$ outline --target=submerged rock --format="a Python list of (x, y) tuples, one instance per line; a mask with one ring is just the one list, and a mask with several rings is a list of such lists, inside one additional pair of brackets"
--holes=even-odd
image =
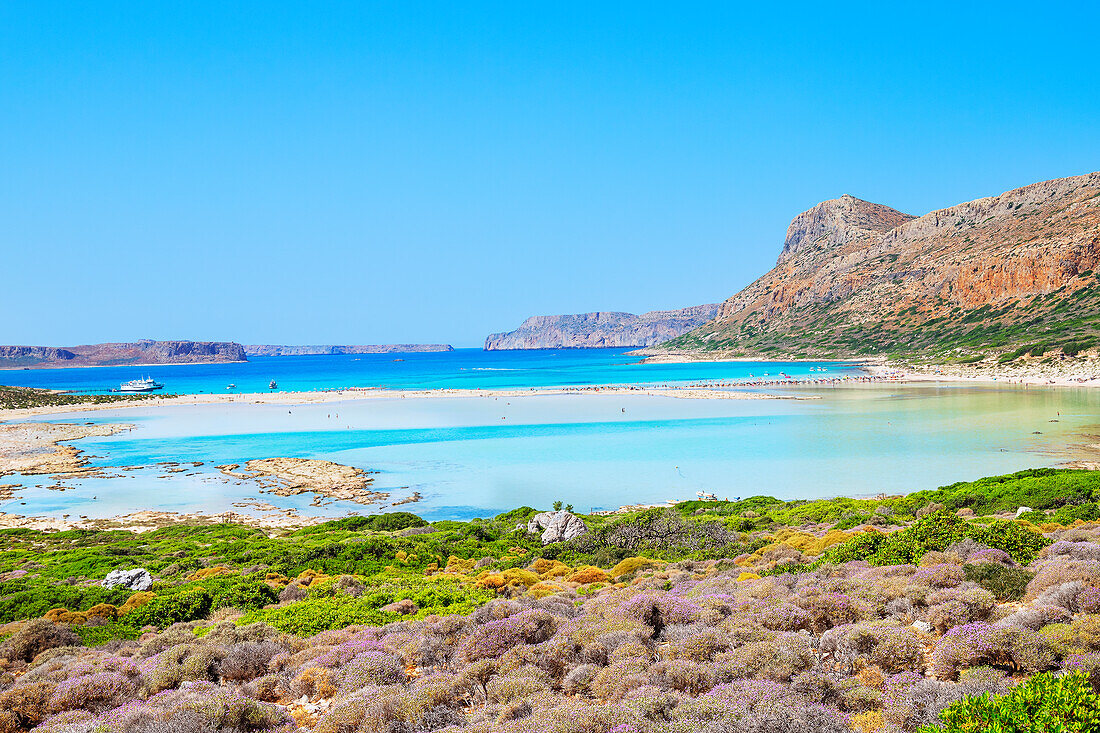
[(554, 512), (543, 512), (533, 516), (527, 526), (527, 531), (531, 533), (537, 533), (542, 530), (541, 540), (544, 545), (556, 542), (566, 541), (588, 532), (588, 528), (580, 518), (565, 510)]
[(136, 591), (147, 591), (151, 589), (153, 583), (153, 579), (149, 572), (142, 568), (128, 570), (114, 570), (107, 575), (102, 584), (106, 589), (121, 587)]

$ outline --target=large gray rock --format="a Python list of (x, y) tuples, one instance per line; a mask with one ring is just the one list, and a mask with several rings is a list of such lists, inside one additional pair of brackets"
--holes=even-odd
[(149, 591), (153, 584), (153, 579), (149, 572), (142, 568), (129, 570), (114, 570), (107, 575), (102, 584), (106, 589), (120, 587), (135, 591)]
[(536, 533), (542, 532), (541, 539), (544, 545), (556, 542), (566, 541), (588, 532), (588, 528), (580, 518), (565, 510), (554, 512), (543, 512), (533, 516), (527, 526), (527, 532)]

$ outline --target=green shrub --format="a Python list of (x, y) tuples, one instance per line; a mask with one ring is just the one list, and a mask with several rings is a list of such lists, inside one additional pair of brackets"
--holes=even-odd
[(1060, 507), (1050, 516), (1048, 521), (1054, 522), (1064, 525), (1068, 525), (1078, 520), (1088, 522), (1100, 519), (1100, 506), (1095, 502), (1089, 502), (1080, 504)]
[(1022, 568), (1005, 567), (995, 563), (982, 563), (964, 566), (966, 580), (974, 582), (994, 595), (997, 600), (1004, 602), (1018, 601), (1024, 596), (1027, 584), (1033, 579), (1035, 574)]
[(40, 578), (20, 578), (0, 583), (0, 624), (27, 618), (40, 617), (53, 608), (66, 608), (73, 611), (84, 610), (101, 603), (109, 603), (113, 605), (121, 605), (129, 595), (129, 591), (119, 590), (107, 590), (99, 586), (82, 587), (50, 582)]
[(847, 514), (840, 519), (834, 526), (834, 529), (841, 530), (851, 529), (864, 523), (870, 518), (869, 515)]
[(129, 625), (140, 627), (146, 625), (151, 625), (163, 628), (177, 622), (203, 619), (211, 610), (213, 599), (210, 593), (201, 587), (194, 587), (173, 594), (155, 597), (146, 604), (125, 615), (122, 619)]
[(1013, 512), (1020, 506), (1027, 506), (1034, 510), (1048, 510), (1089, 503), (1100, 498), (1100, 472), (1075, 469), (1038, 468), (1025, 470), (1010, 474), (983, 478), (970, 482), (959, 482), (931, 491), (923, 491), (910, 494), (897, 502), (901, 506), (914, 508), (933, 502), (943, 503), (950, 510), (969, 508), (979, 515), (1007, 512)]
[(1029, 530), (1015, 522), (995, 521), (988, 525), (968, 522), (947, 510), (925, 516), (905, 529), (889, 534), (865, 533), (826, 552), (816, 564), (823, 562), (839, 563), (855, 560), (866, 560), (873, 565), (917, 564), (927, 551), (943, 551), (951, 544), (968, 537), (994, 548), (1003, 550), (1021, 564), (1029, 564), (1050, 541), (1040, 534)]
[(474, 588), (446, 579), (405, 579), (379, 584), (369, 593), (357, 598), (345, 595), (314, 597), (286, 606), (251, 612), (241, 619), (242, 624), (264, 622), (284, 632), (305, 636), (331, 629), (338, 629), (354, 624), (379, 625), (400, 619), (397, 614), (380, 610), (382, 607), (406, 598), (412, 600), (419, 609), (417, 614), (408, 618), (418, 618), (431, 614), (445, 615), (466, 614), (495, 596), (490, 592)]
[(278, 601), (278, 594), (276, 590), (259, 580), (255, 579), (240, 583), (236, 583), (213, 597), (212, 608), (232, 607), (242, 610), (255, 610)]
[(428, 524), (425, 520), (414, 514), (407, 512), (390, 512), (364, 517), (366, 523), (360, 528), (372, 531), (398, 531), (412, 527), (423, 527)]
[(1100, 697), (1093, 693), (1087, 673), (1075, 672), (1057, 678), (1048, 673), (1039, 674), (1021, 683), (1004, 695), (991, 695), (986, 693), (978, 697), (968, 697), (947, 707), (940, 715), (941, 725), (920, 727), (917, 733), (1095, 733), (1100, 730)]
[(533, 514), (537, 513), (537, 510), (528, 506), (522, 506), (505, 513), (497, 515), (494, 520), (506, 525), (514, 525), (521, 522), (526, 523)]
[(1075, 356), (1079, 353), (1093, 346), (1096, 340), (1088, 337), (1083, 339), (1067, 341), (1061, 345), (1062, 352), (1068, 356)]
[(116, 639), (137, 639), (141, 634), (140, 629), (127, 623), (113, 621), (106, 624), (95, 626), (78, 626), (73, 629), (80, 639), (81, 644), (90, 647), (95, 647)]

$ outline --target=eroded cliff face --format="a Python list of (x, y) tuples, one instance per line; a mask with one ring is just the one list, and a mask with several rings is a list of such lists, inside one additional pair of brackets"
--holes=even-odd
[(846, 194), (839, 198), (823, 202), (796, 216), (789, 226), (779, 260), (780, 264), (810, 249), (824, 250), (833, 249), (850, 243), (865, 242), (893, 229), (915, 217), (881, 205), (867, 202)]
[(247, 361), (242, 345), (231, 342), (159, 341), (143, 340), (137, 342), (92, 344), (64, 348), (13, 346), (0, 347), (0, 367), (52, 367), (75, 366), (225, 362)]
[(716, 319), (662, 346), (661, 350), (716, 351), (763, 355), (838, 355), (939, 350), (972, 353), (1030, 342), (1085, 341), (1098, 336), (1094, 318), (1100, 315), (1100, 293), (1094, 272), (1100, 264), (1100, 172), (1048, 181), (915, 217), (848, 196), (819, 204), (793, 220), (776, 267), (722, 304)]
[(52, 362), (63, 363), (76, 358), (76, 354), (69, 350), (52, 347), (26, 346), (0, 346), (0, 366), (7, 366), (18, 367), (35, 365), (45, 362)]
[(599, 312), (565, 315), (537, 316), (526, 319), (519, 328), (511, 332), (492, 334), (485, 341), (485, 350), (623, 347), (647, 346), (660, 343), (684, 333), (712, 319), (719, 312), (717, 303), (669, 311), (655, 311), (638, 315), (621, 312)]

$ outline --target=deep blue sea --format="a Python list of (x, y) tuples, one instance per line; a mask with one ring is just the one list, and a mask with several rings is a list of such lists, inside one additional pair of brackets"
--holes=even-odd
[(270, 380), (276, 380), (279, 391), (303, 391), (357, 387), (377, 387), (399, 389), (432, 389), (436, 388), (485, 389), (625, 384), (682, 383), (709, 380), (741, 380), (767, 373), (774, 377), (781, 371), (796, 377), (819, 373), (809, 371), (822, 365), (833, 376), (855, 371), (846, 363), (802, 363), (719, 362), (683, 364), (639, 364), (639, 358), (627, 355), (628, 349), (587, 349), (519, 351), (484, 351), (480, 349), (457, 349), (453, 352), (271, 357), (254, 357), (245, 363), (9, 370), (0, 371), (0, 384), (101, 393), (117, 389), (122, 382), (148, 375), (165, 385), (164, 392), (183, 394), (245, 392), (267, 392)]

